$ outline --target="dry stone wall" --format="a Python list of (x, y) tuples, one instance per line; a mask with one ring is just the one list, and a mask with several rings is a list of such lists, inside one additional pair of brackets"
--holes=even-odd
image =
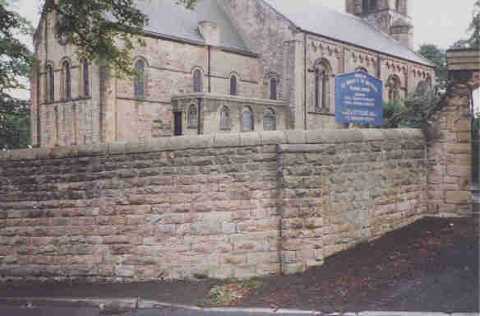
[(426, 214), (427, 169), (424, 137), (420, 131), (412, 130), (393, 131), (375, 130), (319, 130), (313, 131), (271, 132), (168, 138), (146, 144), (118, 144), (18, 151), (0, 153), (0, 275), (5, 279), (79, 278), (90, 280), (122, 281), (210, 277), (217, 278), (244, 278), (282, 272), (291, 273), (322, 264), (325, 257), (409, 223)]

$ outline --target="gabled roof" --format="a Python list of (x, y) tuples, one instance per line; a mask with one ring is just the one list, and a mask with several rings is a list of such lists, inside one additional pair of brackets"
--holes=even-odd
[(285, 0), (263, 0), (267, 3), (279, 13), (285, 17), (298, 27), (304, 31), (314, 33), (322, 36), (358, 46), (410, 61), (430, 66), (433, 66), (428, 60), (418, 55), (413, 51), (402, 45), (391, 37), (372, 26), (362, 19), (358, 17), (331, 9), (320, 4), (320, 0), (303, 0), (299, 1)]
[(216, 0), (200, 0), (192, 11), (177, 4), (175, 0), (137, 0), (136, 5), (149, 19), (149, 23), (145, 28), (146, 33), (168, 37), (174, 39), (189, 41), (194, 43), (205, 44), (205, 40), (200, 34), (198, 28), (199, 22), (204, 21), (209, 21), (214, 22), (220, 27), (221, 31), (220, 45), (224, 48), (248, 52), (247, 47), (227, 16), (219, 6)]

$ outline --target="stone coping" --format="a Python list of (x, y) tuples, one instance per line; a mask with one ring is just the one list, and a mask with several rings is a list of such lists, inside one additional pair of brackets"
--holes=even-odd
[(121, 142), (106, 144), (95, 144), (67, 147), (45, 148), (27, 149), (7, 151), (0, 151), (0, 161), (39, 160), (97, 156), (120, 155), (179, 150), (210, 148), (222, 148), (290, 144), (329, 144), (352, 143), (389, 140), (394, 142), (399, 139), (408, 140), (426, 141), (421, 129), (320, 129), (306, 131), (302, 130), (296, 130), (231, 134), (219, 134), (191, 136), (168, 137), (145, 143), (131, 143)]
[(480, 70), (480, 51), (472, 49), (455, 49), (447, 51), (448, 69), (451, 70), (468, 70), (473, 71)]
[(250, 98), (242, 96), (236, 96), (220, 94), (204, 93), (193, 93), (189, 94), (174, 95), (172, 98), (173, 101), (178, 101), (186, 99), (194, 99), (198, 98), (202, 99), (224, 101), (229, 102), (233, 102), (253, 104), (258, 104), (272, 106), (287, 106), (286, 102), (280, 100), (276, 100), (257, 98)]

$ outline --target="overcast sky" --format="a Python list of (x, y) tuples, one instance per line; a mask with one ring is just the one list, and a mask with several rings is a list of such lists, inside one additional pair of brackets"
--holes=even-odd
[[(423, 43), (433, 43), (443, 48), (447, 48), (457, 40), (463, 37), (471, 20), (471, 13), (475, 0), (410, 0), (411, 12), (415, 29), (415, 42), (417, 46)], [(39, 0), (16, 0), (15, 6), (21, 15), (28, 18), (35, 26), (38, 20)], [(318, 0), (328, 6), (344, 12), (345, 0)], [(293, 5), (300, 6), (303, 0), (291, 0)]]

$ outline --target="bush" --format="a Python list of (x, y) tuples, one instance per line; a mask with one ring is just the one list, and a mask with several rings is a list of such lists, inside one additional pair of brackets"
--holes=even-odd
[(385, 104), (385, 128), (397, 128), (402, 127), (427, 129), (431, 125), (433, 116), (441, 107), (440, 97), (431, 89), (422, 91), (418, 91), (408, 96), (405, 100), (401, 101), (389, 102)]

